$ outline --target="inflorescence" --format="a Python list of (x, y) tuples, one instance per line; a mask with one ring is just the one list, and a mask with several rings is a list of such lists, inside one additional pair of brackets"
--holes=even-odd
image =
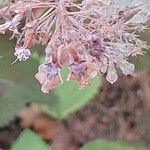
[(0, 18), (6, 21), (0, 25), (0, 33), (4, 34), (8, 30), (12, 32), (12, 38), (16, 39), (15, 55), (19, 61), (26, 61), (31, 55), (30, 48), (36, 44), (46, 45), (45, 52), (45, 58), (44, 63), (39, 66), (38, 72), (35, 76), (42, 86), (42, 92), (47, 93), (51, 89), (62, 83), (61, 73), (60, 72), (64, 67), (68, 67), (71, 70), (67, 78), (76, 80), (81, 88), (88, 84), (89, 79), (101, 74), (106, 74), (106, 78), (110, 83), (114, 83), (117, 79), (117, 67), (121, 70), (123, 74), (128, 75), (133, 74), (134, 70), (134, 65), (128, 62), (127, 59), (131, 56), (135, 56), (138, 54), (143, 54), (143, 50), (148, 48), (147, 44), (139, 39), (139, 33), (144, 31), (147, 27), (148, 22), (150, 19), (150, 0), (18, 0), (9, 3), (7, 6), (0, 8)]

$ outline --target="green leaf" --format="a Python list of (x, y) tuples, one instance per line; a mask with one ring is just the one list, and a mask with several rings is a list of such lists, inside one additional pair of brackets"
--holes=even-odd
[(41, 92), (40, 89), (33, 88), (31, 87), (27, 87), (21, 84), (17, 84), (8, 89), (0, 100), (0, 111), (1, 109), (0, 118), (0, 126), (3, 126), (7, 124), (12, 120), (13, 120), (16, 115), (17, 117), (17, 115), (21, 110), (27, 103), (34, 102), (44, 104), (52, 104), (52, 100), (54, 100), (57, 98), (52, 93), (48, 95)]
[[(65, 82), (61, 85), (55, 89), (54, 90), (55, 96), (56, 94), (58, 98), (59, 99), (55, 100), (55, 104), (51, 106), (44, 106), (44, 110), (50, 115), (58, 119), (62, 119), (66, 118), (69, 114), (77, 110), (86, 104), (97, 92), (100, 86), (100, 78), (98, 77), (96, 77), (90, 81), (91, 85), (88, 86), (80, 90), (79, 87), (75, 81), (67, 81)], [(68, 73), (67, 69), (62, 72), (64, 80), (65, 81), (66, 76)]]
[[(51, 94), (46, 94), (42, 93), (40, 89), (40, 85), (35, 81), (32, 79), (33, 81), (29, 81), (32, 80), (29, 78), (28, 78), (18, 83), (11, 84), (11, 86), (4, 91), (6, 92), (1, 92), (0, 107), (1, 112), (0, 115), (0, 126), (2, 126), (9, 123), (10, 121), (14, 119), (14, 118), (21, 110), (27, 103), (34, 102), (44, 104), (52, 104), (55, 99), (57, 99), (53, 92), (49, 93)], [(4, 89), (4, 86), (3, 87)]]
[(31, 130), (27, 129), (25, 129), (13, 144), (11, 148), (11, 150), (50, 150), (50, 146), (43, 141), (38, 135)]
[[(8, 123), (8, 119), (9, 121), (11, 117), (12, 119), (11, 115), (12, 116), (13, 111), (10, 103), (8, 102), (7, 104), (7, 100), (6, 100), (2, 97), (3, 93), (5, 93), (11, 86), (11, 82), (10, 82), (6, 80), (0, 79), (0, 112), (1, 110), (0, 115), (0, 126), (1, 126)], [(10, 113), (11, 111), (12, 113)]]
[(12, 82), (4, 79), (0, 79), (0, 96), (4, 94), (2, 93), (4, 93), (12, 86)]
[(84, 145), (80, 150), (146, 150), (140, 145), (141, 146), (137, 145), (133, 145), (122, 142), (110, 142), (103, 140), (94, 140), (96, 141), (92, 141)]

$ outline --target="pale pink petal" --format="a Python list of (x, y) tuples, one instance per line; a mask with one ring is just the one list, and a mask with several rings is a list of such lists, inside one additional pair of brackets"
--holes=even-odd
[(128, 75), (133, 74), (133, 73), (135, 69), (134, 64), (127, 62), (129, 61), (123, 60), (119, 65), (119, 67), (121, 70), (123, 74)]
[(36, 79), (41, 83), (39, 84), (44, 84), (44, 83), (46, 79), (46, 74), (43, 72), (39, 72), (35, 75)]
[(106, 78), (107, 80), (108, 81), (112, 84), (117, 81), (118, 77), (116, 70), (114, 66), (115, 65), (110, 65), (112, 66), (108, 67), (108, 70)]
[(106, 57), (102, 55), (101, 57), (101, 61), (99, 62), (101, 62), (101, 66), (100, 70), (102, 73), (106, 73), (108, 66), (108, 61)]

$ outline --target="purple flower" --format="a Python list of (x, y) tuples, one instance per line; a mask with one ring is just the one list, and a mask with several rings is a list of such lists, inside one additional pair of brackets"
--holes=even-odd
[(18, 47), (20, 48), (15, 48), (15, 53), (14, 54), (17, 58), (19, 61), (26, 61), (28, 58), (29, 60), (29, 58), (31, 55), (31, 53), (29, 49), (22, 47)]

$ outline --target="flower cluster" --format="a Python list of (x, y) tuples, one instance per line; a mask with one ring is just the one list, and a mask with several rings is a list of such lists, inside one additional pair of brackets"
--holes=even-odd
[(26, 61), (31, 55), (30, 48), (36, 44), (36, 43), (46, 45), (45, 54), (45, 62), (39, 66), (38, 72), (35, 76), (42, 86), (42, 91), (46, 93), (51, 89), (63, 82), (61, 77), (60, 70), (67, 66), (70, 70), (68, 77), (68, 81), (70, 79), (76, 80), (79, 84), (81, 88), (88, 84), (89, 79), (101, 74), (106, 74), (106, 78), (110, 83), (114, 83), (118, 79), (117, 72), (118, 68), (126, 75), (133, 74), (135, 66), (127, 61), (128, 57), (143, 53), (142, 50), (148, 48), (145, 42), (141, 41), (138, 37), (139, 33), (147, 29), (147, 24), (150, 19), (150, 0), (73, 0), (17, 0), (0, 9), (0, 17), (6, 22), (0, 25), (0, 33), (4, 34), (8, 30), (12, 32), (12, 37), (17, 39), (15, 50), (15, 55), (19, 61)]

